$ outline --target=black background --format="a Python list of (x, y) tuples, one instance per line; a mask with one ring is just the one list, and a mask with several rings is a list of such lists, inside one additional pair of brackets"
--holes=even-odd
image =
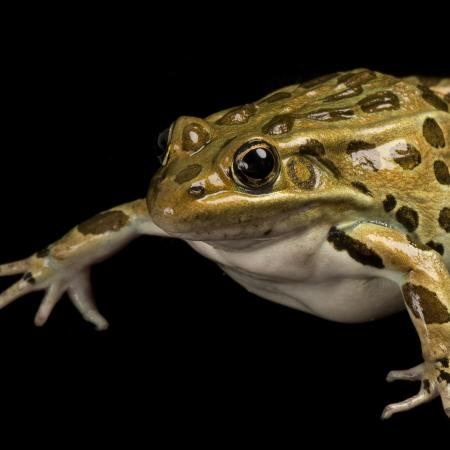
[[(31, 323), (42, 293), (33, 294), (0, 311), (0, 379), (4, 429), (17, 425), (16, 439), (51, 439), (59, 430), (67, 440), (122, 439), (151, 445), (163, 438), (167, 445), (180, 440), (184, 443), (242, 443), (242, 439), (292, 438), (297, 445), (312, 436), (318, 444), (331, 436), (335, 443), (356, 443), (358, 430), (368, 432), (368, 436), (394, 436), (426, 422), (428, 435), (449, 427), (438, 400), (382, 423), (379, 418), (384, 405), (413, 395), (419, 386), (402, 383), (387, 385), (383, 379), (390, 369), (409, 368), (421, 361), (418, 339), (405, 312), (369, 325), (344, 325), (332, 323), (262, 300), (246, 292), (181, 241), (144, 237), (93, 270), (94, 287), (99, 307), (111, 324), (110, 330), (99, 334), (84, 322), (66, 298), (59, 303), (45, 328), (37, 329)], [(87, 12), (74, 19), (34, 21), (32, 12), (24, 22), (19, 15), (3, 38), (2, 126), (0, 184), (2, 215), (0, 234), (1, 261), (20, 259), (50, 243), (80, 221), (106, 208), (144, 196), (151, 177), (158, 167), (152, 148), (157, 134), (180, 115), (205, 116), (217, 110), (255, 100), (274, 89), (318, 75), (362, 66), (395, 74), (449, 75), (450, 70), (438, 35), (413, 41), (409, 33), (384, 34), (384, 23), (378, 24), (378, 38), (369, 40), (373, 27), (327, 32), (317, 19), (304, 22), (289, 33), (235, 18), (225, 26), (205, 30), (198, 21), (175, 25), (168, 15), (115, 11), (113, 15), (99, 14), (92, 20)], [(2, 278), (0, 288), (6, 288), (12, 280)], [(226, 38), (219, 46), (217, 36)]]

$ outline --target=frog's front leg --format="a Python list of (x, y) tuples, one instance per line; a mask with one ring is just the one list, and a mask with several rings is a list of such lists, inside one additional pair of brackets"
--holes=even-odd
[(421, 341), (424, 363), (412, 369), (392, 372), (388, 375), (388, 381), (400, 379), (421, 381), (421, 389), (417, 395), (403, 402), (386, 406), (382, 418), (388, 418), (394, 413), (407, 410), (440, 395), (446, 414), (450, 419), (450, 370), (449, 366), (450, 348), (450, 276), (440, 255), (436, 252), (421, 246), (415, 246), (402, 232), (375, 224), (370, 223), (357, 225), (349, 234), (335, 229), (330, 230), (329, 241), (334, 242), (336, 249), (365, 254), (366, 260), (370, 258), (386, 271), (386, 276), (397, 282), (403, 294), (407, 309)]
[(152, 222), (145, 200), (142, 199), (119, 206), (99, 214), (77, 226), (55, 243), (25, 259), (11, 263), (0, 265), (0, 276), (19, 274), (23, 274), (22, 279), (0, 294), (0, 309), (22, 296), (35, 290), (47, 290), (35, 317), (35, 324), (41, 326), (46, 322), (52, 310), (63, 294), (67, 292), (72, 302), (86, 320), (94, 324), (98, 330), (102, 330), (108, 328), (108, 323), (98, 311), (92, 294), (90, 280), (90, 266), (99, 261), (106, 258), (121, 248), (134, 238), (143, 234), (162, 236), (167, 235)]

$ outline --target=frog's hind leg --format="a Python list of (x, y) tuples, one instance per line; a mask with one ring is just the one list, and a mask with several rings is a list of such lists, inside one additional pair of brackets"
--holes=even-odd
[(441, 395), (442, 401), (446, 413), (450, 418), (450, 385), (444, 386), (440, 383), (436, 383), (434, 380), (442, 382), (441, 378), (450, 375), (446, 373), (446, 366), (449, 360), (445, 358), (438, 362), (442, 367), (437, 369), (435, 365), (424, 363), (410, 369), (389, 372), (387, 379), (388, 382), (399, 380), (414, 381), (421, 380), (421, 386), (420, 391), (414, 396), (401, 402), (388, 405), (383, 411), (382, 415), (382, 419), (389, 419), (393, 414), (406, 411), (429, 401)]
[(420, 338), (424, 363), (409, 370), (391, 372), (388, 376), (388, 381), (399, 380), (421, 380), (421, 389), (417, 395), (400, 403), (389, 405), (382, 414), (384, 418), (389, 418), (392, 414), (410, 409), (440, 395), (446, 415), (450, 418), (450, 370), (449, 366), (450, 350), (450, 275), (440, 254), (426, 247), (412, 243), (405, 234), (388, 227), (372, 223), (362, 223), (353, 228), (348, 234), (333, 228), (330, 231), (328, 240), (333, 243), (337, 250), (344, 250), (357, 261), (375, 266), (385, 276), (398, 284), (402, 292), (407, 310)]

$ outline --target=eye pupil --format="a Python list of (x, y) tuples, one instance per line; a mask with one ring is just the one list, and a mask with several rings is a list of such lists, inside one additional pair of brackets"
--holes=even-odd
[(260, 187), (273, 181), (278, 173), (278, 160), (276, 150), (271, 146), (264, 142), (250, 142), (240, 148), (235, 155), (235, 173), (241, 183), (249, 187)]
[(271, 172), (274, 166), (274, 159), (271, 153), (268, 153), (265, 149), (261, 148), (256, 148), (248, 151), (240, 162), (239, 167), (248, 176), (255, 179), (263, 179), (267, 177)]

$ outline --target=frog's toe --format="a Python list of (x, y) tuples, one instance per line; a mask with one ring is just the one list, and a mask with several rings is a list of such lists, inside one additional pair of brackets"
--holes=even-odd
[(26, 280), (22, 279), (11, 286), (0, 294), (0, 309), (1, 309), (19, 298), (33, 291), (34, 289), (33, 285)]
[(97, 309), (91, 288), (89, 267), (84, 269), (67, 267), (50, 268), (45, 259), (41, 256), (37, 258), (32, 257), (19, 261), (0, 265), (0, 276), (14, 275), (23, 273), (22, 279), (18, 281), (0, 294), (0, 309), (31, 292), (39, 290), (46, 290), (45, 295), (34, 318), (35, 325), (44, 326), (56, 305), (63, 296), (66, 291), (72, 302), (86, 321), (94, 324), (98, 331), (108, 329), (109, 324)]
[(9, 263), (1, 264), (0, 267), (0, 276), (6, 276), (18, 274), (23, 273), (27, 271), (29, 266), (29, 259), (25, 259), (21, 260)]
[(398, 370), (390, 371), (387, 376), (386, 379), (387, 382), (392, 382), (398, 380), (415, 381), (421, 379), (424, 372), (424, 363), (417, 366), (406, 370)]
[(382, 414), (382, 419), (387, 419), (396, 413), (406, 411), (440, 396), (446, 414), (450, 419), (450, 371), (448, 358), (444, 358), (437, 361), (424, 363), (411, 369), (402, 371), (393, 371), (389, 373), (387, 379), (388, 381), (401, 380), (407, 380), (412, 381), (417, 380), (421, 380), (421, 388), (418, 394), (404, 401), (397, 403), (388, 405), (384, 410)]
[(72, 278), (68, 288), (68, 293), (72, 302), (81, 314), (85, 320), (95, 325), (96, 329), (100, 331), (105, 330), (109, 327), (109, 324), (105, 318), (98, 311), (92, 291), (90, 279), (90, 273), (89, 269), (85, 269)]
[(390, 418), (393, 414), (409, 410), (424, 403), (429, 401), (437, 396), (437, 391), (427, 391), (422, 385), (422, 387), (418, 394), (408, 399), (398, 403), (387, 405), (383, 411), (381, 418), (386, 419)]
[(49, 317), (55, 306), (61, 298), (64, 293), (65, 287), (60, 283), (53, 283), (47, 290), (46, 294), (43, 299), (35, 316), (34, 320), (35, 326), (43, 326), (46, 322)]

